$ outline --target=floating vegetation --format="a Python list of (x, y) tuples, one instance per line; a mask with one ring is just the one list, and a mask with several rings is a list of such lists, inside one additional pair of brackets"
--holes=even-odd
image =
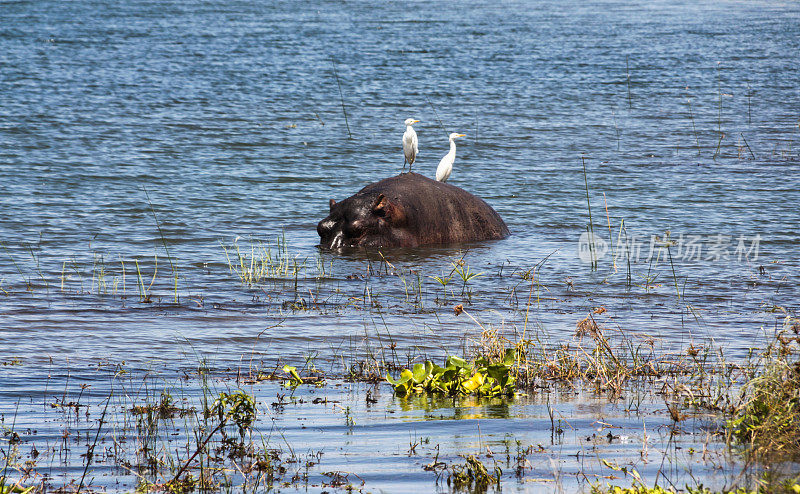
[[(233, 486), (250, 490), (311, 486), (341, 487), (366, 485), (358, 472), (346, 472), (323, 462), (321, 450), (297, 454), (310, 443), (293, 443), (305, 435), (304, 416), (316, 405), (316, 420), (328, 420), (329, 440), (341, 434), (345, 441), (371, 432), (375, 416), (364, 412), (377, 403), (391, 415), (393, 402), (405, 411), (422, 409), (427, 420), (434, 420), (445, 409), (464, 410), (456, 418), (481, 418), (480, 409), (507, 410), (513, 401), (543, 407), (549, 418), (551, 442), (524, 444), (512, 433), (501, 443), (487, 434), (484, 447), (450, 450), (443, 456), (429, 437), (408, 438), (409, 457), (425, 457), (421, 467), (439, 481), (445, 479), (453, 492), (488, 492), (513, 478), (529, 477), (540, 462), (568, 443), (568, 430), (591, 434), (574, 439), (596, 446), (601, 465), (634, 480), (631, 486), (592, 484), (588, 479), (600, 479), (598, 471), (580, 471), (593, 493), (662, 494), (677, 492), (750, 494), (796, 492), (797, 478), (790, 461), (797, 429), (790, 426), (797, 410), (796, 379), (798, 348), (795, 319), (787, 318), (786, 328), (764, 347), (753, 351), (754, 360), (728, 365), (715, 347), (690, 347), (679, 356), (643, 352), (624, 335), (611, 333), (598, 318), (606, 313), (599, 308), (577, 325), (582, 338), (569, 347), (542, 349), (538, 340), (506, 340), (489, 326), (465, 359), (450, 356), (440, 368), (429, 360), (401, 370), (399, 379), (387, 378), (399, 400), (380, 398), (380, 384), (369, 384), (366, 393), (335, 394), (338, 386), (351, 386), (336, 376), (369, 380), (370, 372), (360, 376), (347, 369), (323, 374), (309, 357), (302, 371), (290, 365), (272, 367), (272, 371), (248, 364), (247, 373), (215, 370), (204, 362), (179, 382), (197, 381), (186, 388), (167, 385), (151, 386), (150, 377), (112, 365), (114, 388), (125, 387), (125, 392), (85, 399), (83, 382), (79, 394), (58, 396), (43, 408), (64, 432), (64, 442), (41, 451), (36, 448), (36, 432), (16, 430), (13, 421), (3, 421), (1, 443), (7, 471), (0, 477), (7, 493), (53, 490), (63, 481), (40, 476), (64, 455), (82, 458), (84, 464), (62, 484), (76, 491), (84, 479), (86, 490), (94, 489), (90, 479), (101, 469), (126, 472), (137, 479), (136, 490), (183, 492), (198, 490), (218, 490)], [(698, 483), (680, 489), (647, 485), (637, 462), (603, 459), (602, 445), (618, 442), (625, 433), (610, 422), (628, 420), (603, 418), (591, 424), (578, 425), (549, 402), (578, 388), (605, 395), (625, 408), (625, 414), (643, 414), (655, 429), (641, 431), (642, 459), (659, 444), (647, 438), (659, 432), (666, 443), (683, 435), (682, 444), (711, 452), (714, 447), (730, 451), (755, 473), (768, 464), (770, 477), (746, 478), (728, 490), (711, 490)], [(250, 389), (214, 390), (210, 385), (234, 380), (254, 386)], [(692, 438), (689, 416), (697, 418), (709, 435)], [(73, 436), (86, 444), (82, 451), (70, 452)], [(392, 366), (374, 359), (364, 367), (378, 369)], [(265, 396), (265, 389), (278, 390), (272, 399)], [(548, 482), (562, 482), (556, 471)], [(660, 396), (666, 406), (652, 408)], [(679, 481), (668, 471), (665, 476), (675, 483)], [(294, 424), (295, 439), (286, 436)], [(702, 466), (708, 460), (692, 459)], [(668, 449), (657, 454), (675, 455)], [(730, 437), (730, 450), (723, 439)]]
[(157, 403), (141, 405), (136, 405), (131, 408), (131, 412), (135, 415), (144, 415), (148, 416), (151, 422), (154, 418), (165, 419), (186, 415), (192, 412), (192, 410), (180, 408), (176, 404), (171, 394), (167, 390), (161, 392), (161, 396)]
[(485, 397), (492, 397), (504, 394), (510, 395), (514, 392), (516, 379), (511, 372), (515, 359), (515, 349), (508, 349), (505, 353), (503, 360), (499, 362), (493, 362), (487, 357), (477, 359), (472, 364), (458, 357), (452, 356), (448, 357), (443, 368), (429, 361), (415, 364), (412, 369), (404, 369), (397, 380), (393, 379), (390, 374), (386, 374), (386, 379), (394, 388), (396, 395), (405, 396), (412, 393), (422, 393), (441, 394), (449, 396), (460, 396), (473, 394)]

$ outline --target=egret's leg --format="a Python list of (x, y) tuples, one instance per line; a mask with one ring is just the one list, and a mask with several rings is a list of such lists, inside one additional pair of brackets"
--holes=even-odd
[(405, 171), (405, 167), (407, 162), (407, 160), (404, 156), (403, 172)]

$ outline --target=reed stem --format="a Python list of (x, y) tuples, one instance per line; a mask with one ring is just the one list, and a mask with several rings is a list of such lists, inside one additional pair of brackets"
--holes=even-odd
[(349, 139), (353, 139), (351, 131), (350, 131), (348, 119), (343, 98), (343, 94), (338, 75), (334, 58), (331, 55), (331, 59), (333, 66), (333, 70), (334, 74), (337, 84), (340, 95), (340, 99), (343, 112), (348, 133)]

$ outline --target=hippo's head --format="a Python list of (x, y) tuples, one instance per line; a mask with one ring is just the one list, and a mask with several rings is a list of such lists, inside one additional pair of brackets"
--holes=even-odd
[(362, 192), (338, 203), (334, 200), (330, 199), (330, 214), (317, 224), (317, 231), (320, 237), (320, 247), (337, 250), (349, 248), (368, 247), (376, 248), (380, 247), (413, 246), (413, 239), (404, 229), (406, 219), (402, 207), (381, 193), (366, 193)]

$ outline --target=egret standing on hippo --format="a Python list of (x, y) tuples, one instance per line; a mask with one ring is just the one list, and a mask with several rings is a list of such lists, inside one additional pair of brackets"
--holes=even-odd
[(418, 153), (418, 137), (412, 125), (420, 121), (410, 118), (409, 118), (405, 120), (406, 129), (403, 135), (403, 139), (402, 141), (405, 161), (403, 166), (405, 170), (405, 163), (409, 163), (409, 172), (411, 172), (411, 167), (415, 160)]
[[(358, 248), (390, 248), (401, 247), (412, 248), (427, 245), (439, 245), (487, 240), (501, 239), (511, 234), (503, 220), (485, 201), (458, 187), (443, 182), (450, 174), (455, 156), (454, 139), (463, 134), (450, 134), (451, 151), (441, 160), (440, 169), (444, 166), (446, 173), (442, 181), (436, 181), (413, 172), (403, 173), (368, 185), (352, 196), (339, 202), (331, 198), (329, 215), (317, 224), (321, 248), (336, 250)], [(403, 143), (404, 155), (409, 165), (413, 164), (418, 153), (418, 140), (412, 126), (417, 120), (407, 119)], [(406, 140), (408, 135), (413, 135), (413, 139)]]

